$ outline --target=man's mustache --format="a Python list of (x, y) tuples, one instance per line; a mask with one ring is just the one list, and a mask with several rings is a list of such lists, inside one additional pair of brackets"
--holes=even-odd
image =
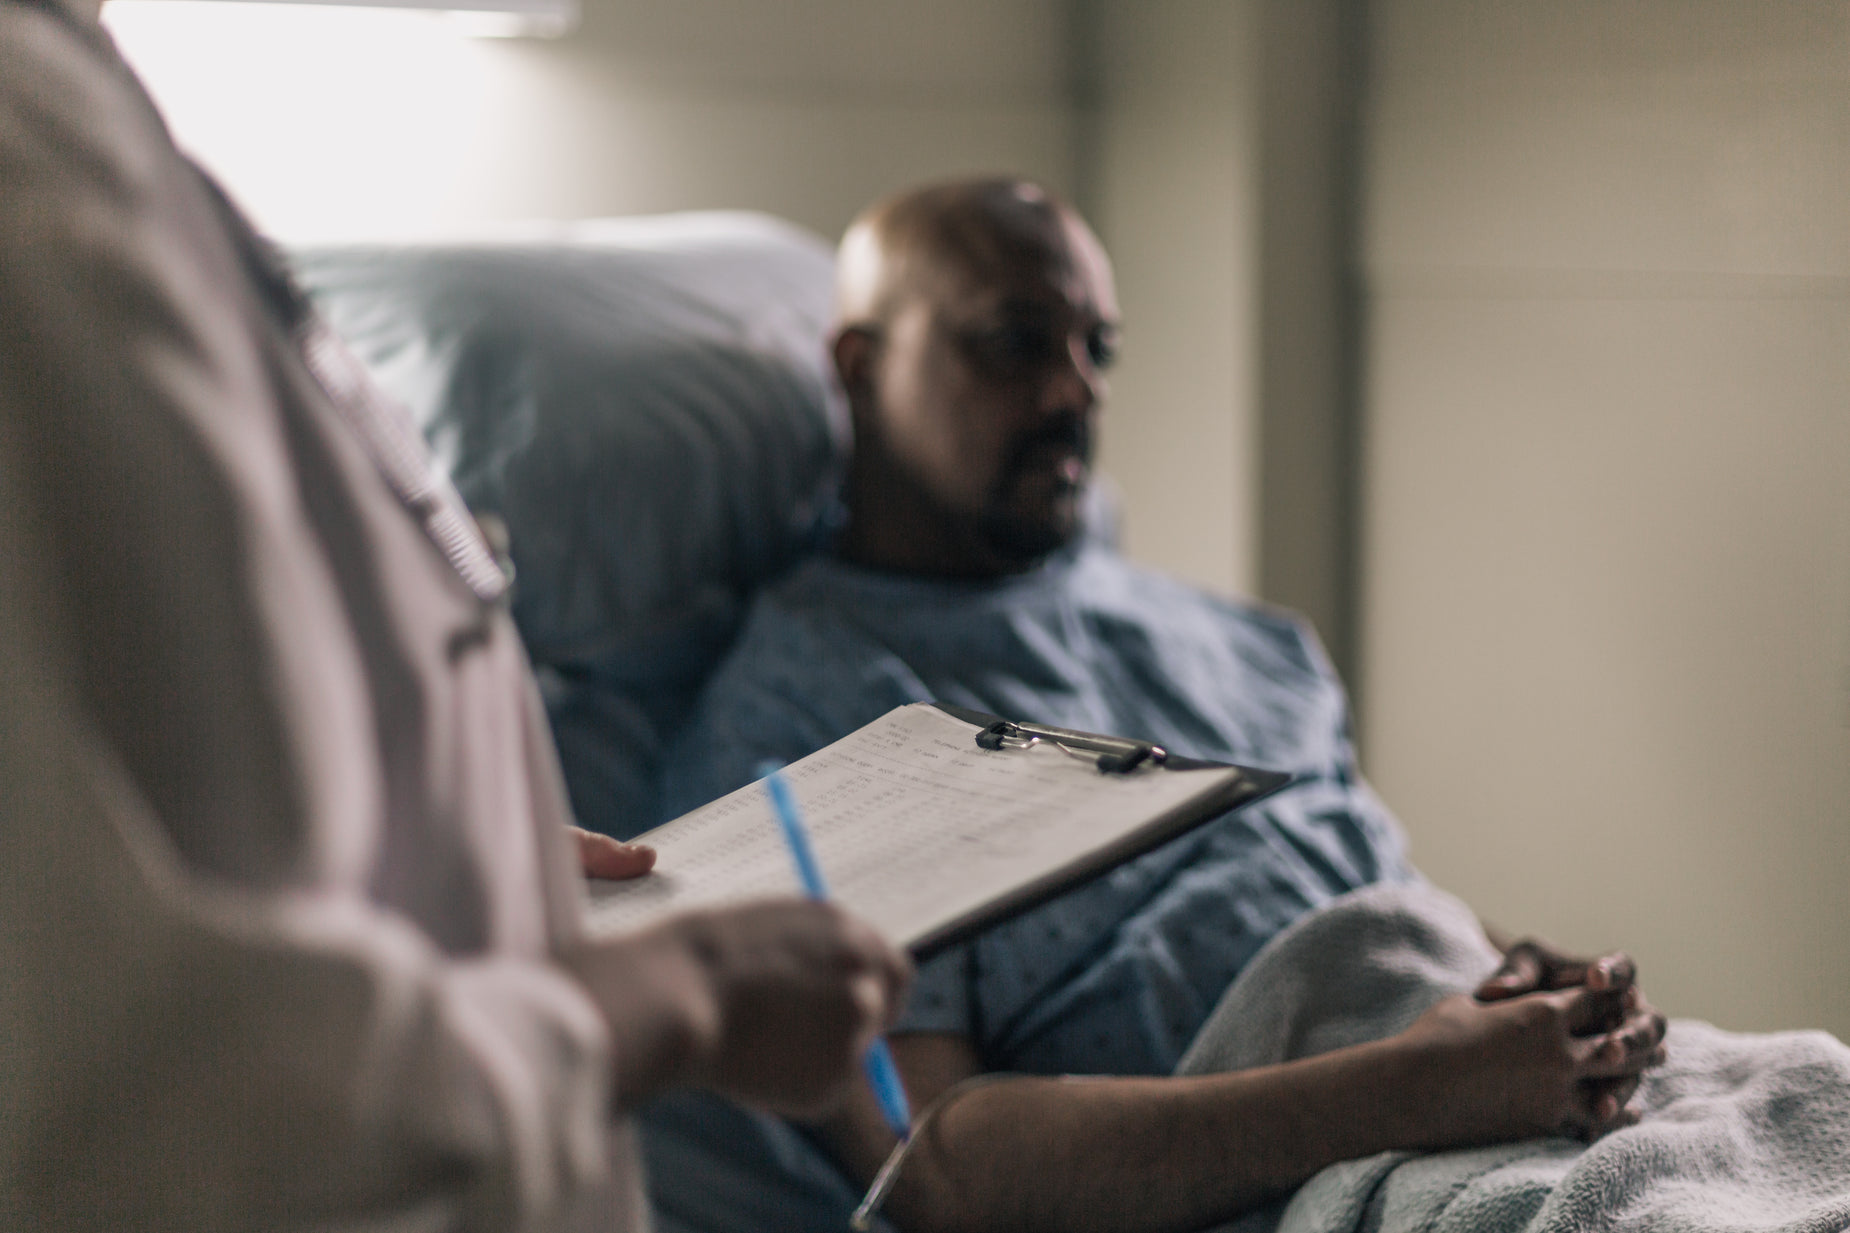
[(1073, 453), (1089, 468), (1094, 446), (1094, 434), (1090, 421), (1083, 416), (1062, 416), (1050, 420), (1018, 437), (1010, 446), (999, 475), (1002, 484), (1010, 485), (1032, 468), (1036, 457), (1051, 453)]

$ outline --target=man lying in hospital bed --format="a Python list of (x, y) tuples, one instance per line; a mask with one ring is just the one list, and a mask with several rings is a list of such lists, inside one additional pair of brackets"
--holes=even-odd
[[(1391, 1169), (1381, 1153), (1569, 1136), (1596, 1140), (1669, 1098), (1682, 1081), (1638, 1076), (1654, 1060), (1665, 1025), (1630, 986), (1630, 963), (1617, 955), (1594, 965), (1527, 950), (1497, 955), (1469, 913), (1423, 884), (1406, 862), (1398, 827), (1355, 772), (1341, 690), (1300, 622), (1205, 595), (1129, 564), (1082, 529), (1093, 433), (1118, 317), (1106, 257), (1082, 221), (1034, 186), (1005, 180), (940, 184), (876, 206), (849, 232), (841, 250), (834, 360), (854, 417), (848, 520), (830, 556), (815, 557), (762, 593), (664, 775), (667, 814), (694, 807), (750, 779), (762, 758), (793, 760), (885, 712), (927, 698), (1073, 728), (1148, 738), (1177, 752), (1294, 771), (1300, 782), (924, 966), (893, 1047), (918, 1103), (984, 1072), (1165, 1076), (1084, 1083), (1025, 1078), (972, 1090), (943, 1111), (911, 1154), (888, 1208), (905, 1229), (1194, 1228), (1288, 1194), (1328, 1164), (1373, 1157), (1372, 1171), (1330, 1173), (1286, 1221), (1339, 1228), (1372, 1194), (1383, 1212), (1433, 1208), (1466, 1180), (1496, 1203), (1455, 1203), (1448, 1219), (1492, 1220), (1569, 1177), (1611, 1180), (1583, 1160), (1580, 1144)], [(864, 1181), (893, 1143), (866, 1101), (820, 1129), (832, 1152)], [(1809, 1207), (1782, 1179), (1767, 1202), (1850, 1221), (1850, 1163), (1838, 1162)], [(1794, 1042), (1786, 1060), (1846, 1076), (1845, 1054), (1833, 1041)], [(1809, 1085), (1785, 1070), (1755, 1100), (1775, 1092), (1804, 1106)], [(1647, 1127), (1583, 1159), (1665, 1140)], [(1698, 1031), (1682, 1046), (1703, 1059), (1724, 1046)]]
[[(653, 475), (586, 442), (544, 475), (506, 470), (508, 428), (534, 419), (446, 403), (463, 492), (509, 514), (524, 585), (515, 609), (544, 673), (581, 821), (623, 833), (738, 785), (762, 755), (794, 758), (901, 702), (933, 697), (1033, 719), (1150, 737), (1182, 753), (1282, 766), (1306, 775), (1300, 789), (1249, 815), (1235, 815), (926, 968), (898, 1048), (918, 1105), (978, 1071), (1143, 1075), (1082, 1084), (1026, 1076), (968, 1092), (925, 1131), (892, 1202), (902, 1227), (1193, 1228), (1254, 1208), (1250, 1226), (1423, 1228), (1829, 1228), (1850, 1222), (1843, 1144), (1850, 1127), (1844, 1049), (1820, 1036), (1734, 1038), (1678, 1024), (1671, 1065), (1644, 1074), (1662, 1030), (1619, 957), (1593, 968), (1529, 949), (1500, 960), (1469, 913), (1424, 885), (1406, 864), (1397, 827), (1354, 773), (1341, 695), (1312, 639), (1295, 620), (1213, 599), (1127, 565), (1082, 524), (1085, 465), (1115, 318), (1103, 256), (1078, 221), (1022, 185), (967, 186), (941, 237), (943, 197), (909, 224), (860, 227), (847, 244), (836, 354), (861, 438), (849, 489), (853, 512), (834, 557), (810, 561), (762, 596), (696, 722), (684, 729), (658, 802), (652, 773), (596, 751), (654, 754), (691, 644), (720, 642), (745, 585), (657, 612), (647, 582), (591, 575), (659, 555), (657, 574), (722, 563), (751, 585), (785, 564), (686, 540), (711, 505), (737, 511), (742, 487), (800, 509), (809, 498), (781, 451), (735, 435), (689, 445), (721, 417), (664, 415)], [(840, 1229), (859, 1187), (891, 1142), (866, 1108), (806, 1129), (697, 1097), (665, 1103), (650, 1113), (648, 1145), (659, 1223), (666, 1229)], [(518, 388), (536, 353), (490, 341), (472, 386)], [(679, 493), (652, 521), (618, 517), (638, 486)], [(729, 453), (733, 485), (677, 470), (699, 451)], [(584, 403), (637, 383), (628, 370), (564, 390)], [(570, 519), (517, 516), (572, 491), (580, 502)], [(1404, 1149), (1501, 1141), (1516, 1145), (1410, 1158)], [(786, 285), (788, 327), (815, 305), (809, 290)], [(1584, 1150), (1577, 1137), (1624, 1125), (1644, 1110), (1653, 1116)], [(710, 312), (668, 314), (695, 336)], [(715, 757), (727, 768), (704, 780), (687, 768)], [(631, 342), (660, 324), (622, 317)], [(807, 429), (805, 457), (828, 436)], [(584, 553), (599, 533), (622, 540)]]

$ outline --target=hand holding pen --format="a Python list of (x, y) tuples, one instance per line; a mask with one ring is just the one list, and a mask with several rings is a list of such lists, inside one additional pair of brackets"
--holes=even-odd
[[(827, 888), (795, 798), (779, 767), (769, 763), (760, 768), (776, 819), (796, 866), (798, 877), (806, 895), (813, 900), (828, 901)], [(888, 1127), (902, 1142), (909, 1138), (911, 1117), (907, 1099), (899, 1073), (884, 1039), (876, 1038), (868, 1047), (864, 1060), (866, 1075)]]

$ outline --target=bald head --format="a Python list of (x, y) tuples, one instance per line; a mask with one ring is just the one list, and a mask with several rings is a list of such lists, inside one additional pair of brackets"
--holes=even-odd
[(1117, 312), (1109, 264), (1095, 237), (1076, 213), (1038, 185), (1010, 179), (971, 179), (930, 185), (883, 201), (859, 216), (843, 238), (838, 268), (836, 365), (853, 412), (857, 440), (849, 487), (851, 521), (842, 548), (849, 557), (892, 570), (947, 576), (993, 576), (1027, 568), (1077, 533), (1079, 497), (1088, 474), (1094, 425), (1115, 343)]
[(1091, 250), (1104, 265), (1103, 251), (1080, 216), (1044, 188), (1028, 181), (1007, 178), (977, 178), (936, 183), (888, 197), (863, 211), (845, 232), (838, 255), (836, 294), (837, 319), (843, 323), (882, 322), (907, 295), (956, 276), (978, 276), (1030, 253), (1047, 255), (1077, 244)]

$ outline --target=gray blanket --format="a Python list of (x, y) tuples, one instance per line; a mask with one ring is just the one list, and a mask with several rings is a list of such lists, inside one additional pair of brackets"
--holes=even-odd
[[(1696, 1021), (1673, 1021), (1667, 1039), (1671, 1061), (1646, 1076), (1637, 1096), (1644, 1120), (1589, 1145), (1560, 1138), (1432, 1154), (1392, 1152), (1327, 1168), (1284, 1203), (1225, 1227), (1230, 1233), (1551, 1233), (1616, 1230), (1658, 1233), (1837, 1233), (1850, 1228), (1850, 1048), (1821, 1032), (1736, 1035)], [(1497, 965), (1469, 908), (1428, 885), (1369, 887), (1307, 917), (1270, 943), (1231, 987), (1179, 1068), (1179, 1073), (1207, 1073), (1273, 1063), (1394, 1034), (1443, 996), (1472, 988)]]

